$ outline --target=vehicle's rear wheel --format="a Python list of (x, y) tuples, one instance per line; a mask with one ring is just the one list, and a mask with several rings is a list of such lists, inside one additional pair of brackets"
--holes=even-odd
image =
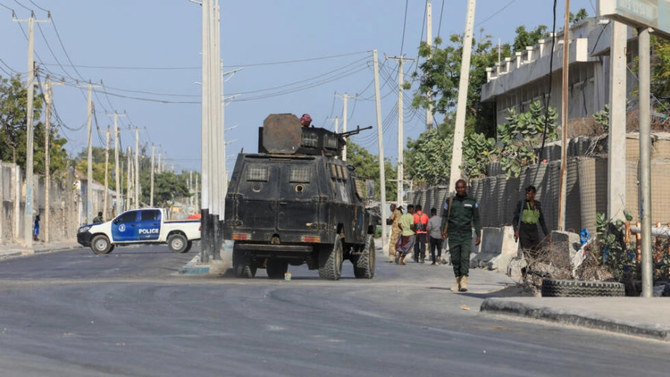
[(373, 236), (368, 234), (362, 250), (360, 250), (361, 254), (357, 254), (353, 256), (352, 261), (354, 268), (354, 274), (356, 278), (372, 279), (374, 277), (375, 265), (375, 248)]
[(92, 240), (91, 244), (91, 248), (94, 253), (99, 255), (103, 254), (107, 254), (112, 251), (112, 246), (108, 238), (104, 235), (96, 235)]
[(337, 280), (341, 277), (343, 258), (343, 248), (341, 239), (339, 233), (335, 238), (332, 248), (324, 248), (319, 251), (319, 274), (320, 278), (330, 280)]
[(177, 253), (183, 253), (188, 251), (187, 247), (188, 242), (185, 236), (181, 234), (173, 234), (168, 237), (168, 246), (171, 251)]
[(192, 243), (192, 241), (188, 241), (187, 244), (186, 248), (181, 252), (183, 253), (187, 253), (191, 249), (193, 241)]
[(247, 253), (243, 251), (239, 250), (234, 246), (233, 249), (233, 269), (236, 277), (241, 278), (245, 278), (249, 279), (254, 278), (256, 273), (257, 267), (251, 263), (251, 259)]
[(286, 261), (275, 259), (270, 259), (267, 263), (266, 270), (267, 274), (270, 279), (283, 279), (285, 274), (288, 270), (288, 262)]

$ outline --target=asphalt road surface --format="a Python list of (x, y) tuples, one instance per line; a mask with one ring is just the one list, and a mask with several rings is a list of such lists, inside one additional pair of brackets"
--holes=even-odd
[[(116, 248), (110, 255), (97, 256), (87, 249), (0, 260), (0, 376), (437, 376), (668, 376), (670, 368), (670, 347), (668, 343), (530, 321), (513, 320), (479, 313), (478, 308), (487, 294), (456, 294), (447, 289), (452, 277), (450, 267), (409, 264), (405, 266), (383, 263), (379, 256), (374, 280), (354, 280), (351, 264), (346, 260), (341, 281), (321, 281), (316, 271), (291, 266), (292, 281), (269, 280), (262, 269), (254, 280), (179, 275), (177, 271), (197, 253), (173, 254), (164, 247)], [(470, 276), (473, 282), (495, 273), (477, 270)]]

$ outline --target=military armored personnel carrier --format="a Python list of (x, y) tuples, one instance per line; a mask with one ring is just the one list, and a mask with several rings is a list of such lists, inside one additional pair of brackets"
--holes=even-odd
[(375, 267), (374, 224), (373, 215), (365, 209), (360, 188), (352, 165), (340, 159), (342, 149), (346, 143), (345, 137), (363, 129), (344, 134), (338, 134), (322, 128), (303, 127), (294, 114), (270, 114), (259, 129), (259, 154), (238, 154), (225, 200), (224, 239), (233, 240), (233, 267), (237, 277), (254, 278), (257, 269), (265, 269), (271, 279), (284, 278), (289, 266), (307, 264), (309, 269), (318, 269), (321, 279), (338, 280), (342, 273), (343, 260), (348, 259), (352, 262), (356, 278), (373, 278)]

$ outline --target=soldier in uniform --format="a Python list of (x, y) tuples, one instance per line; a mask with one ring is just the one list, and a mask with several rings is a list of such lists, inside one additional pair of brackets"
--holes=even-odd
[[(448, 240), (448, 244), (451, 256), (451, 260), (456, 280), (456, 285), (453, 290), (463, 292), (467, 291), (467, 284), (469, 272), (470, 257), (472, 241), (472, 228), (474, 225), (476, 237), (475, 245), (481, 244), (481, 228), (478, 205), (475, 199), (467, 195), (467, 184), (465, 180), (461, 179), (456, 182), (456, 195), (445, 202), (442, 214), (442, 237)], [(452, 209), (448, 208), (451, 203)]]
[(400, 219), (403, 214), (402, 207), (396, 207), (396, 204), (391, 204), (390, 209), (392, 213), (390, 217), (387, 220), (387, 225), (392, 225), (392, 228), (389, 245), (389, 263), (393, 263), (396, 251), (396, 243), (402, 232), (398, 224)]

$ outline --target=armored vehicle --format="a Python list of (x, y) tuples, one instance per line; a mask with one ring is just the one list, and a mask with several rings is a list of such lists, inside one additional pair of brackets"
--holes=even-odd
[(340, 134), (321, 128), (303, 127), (294, 114), (270, 114), (259, 129), (259, 154), (238, 154), (225, 200), (224, 239), (233, 240), (233, 268), (237, 277), (254, 278), (257, 269), (265, 269), (270, 279), (284, 278), (289, 266), (307, 264), (309, 269), (318, 269), (321, 279), (338, 280), (342, 272), (343, 260), (348, 259), (352, 262), (356, 278), (373, 278), (375, 269), (374, 222), (373, 215), (365, 209), (360, 185), (357, 180), (353, 166), (339, 158), (346, 143), (345, 137), (358, 132), (362, 129)]

